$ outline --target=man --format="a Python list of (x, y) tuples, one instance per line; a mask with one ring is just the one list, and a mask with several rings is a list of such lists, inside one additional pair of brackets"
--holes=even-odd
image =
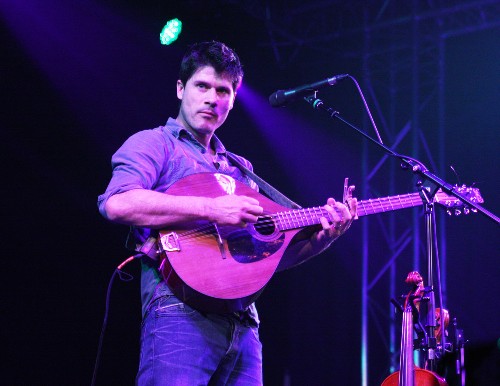
[[(234, 104), (237, 90), (242, 81), (243, 73), (239, 59), (235, 52), (219, 41), (193, 44), (183, 58), (177, 83), (177, 97), (181, 101), (177, 119), (170, 118), (165, 126), (137, 133), (128, 139), (112, 158), (113, 176), (105, 193), (99, 197), (99, 209), (103, 216), (112, 221), (130, 225), (134, 244), (139, 245), (157, 235), (157, 230), (185, 222), (200, 220), (208, 221), (219, 226), (235, 226), (244, 227), (257, 221), (264, 210), (257, 199), (249, 196), (230, 194), (208, 199), (202, 195), (186, 196), (165, 193), (169, 187), (183, 177), (201, 172), (209, 172), (227, 175), (256, 189), (256, 184), (228, 160), (226, 149), (214, 133), (223, 124)], [(140, 364), (137, 379), (138, 385), (262, 385), (262, 361), (261, 344), (258, 337), (258, 318), (254, 304), (235, 312), (221, 313), (201, 312), (176, 298), (160, 273), (159, 262), (154, 257), (144, 256), (142, 260), (141, 288), (143, 309)], [(292, 241), (279, 265), (280, 270), (294, 266), (323, 251), (348, 228), (356, 214), (356, 199), (350, 199), (346, 205), (330, 198), (325, 206), (330, 218), (321, 218), (321, 229), (311, 232), (301, 232)], [(252, 169), (251, 163), (241, 157), (235, 156), (246, 168)]]

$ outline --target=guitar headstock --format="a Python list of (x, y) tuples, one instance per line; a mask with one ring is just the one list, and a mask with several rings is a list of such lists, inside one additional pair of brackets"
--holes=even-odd
[[(463, 213), (466, 215), (471, 212), (477, 212), (476, 208), (470, 208), (459, 199), (446, 193), (439, 189), (435, 196), (435, 202), (445, 207), (449, 215), (460, 215)], [(456, 191), (466, 198), (475, 203), (483, 203), (484, 201), (480, 193), (479, 188), (473, 188), (464, 185), (456, 188)]]

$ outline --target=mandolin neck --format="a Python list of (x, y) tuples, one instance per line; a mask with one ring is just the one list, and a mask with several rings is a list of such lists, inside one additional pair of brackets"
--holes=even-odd
[[(357, 212), (359, 217), (384, 212), (388, 212), (396, 210), (423, 205), (422, 199), (418, 193), (407, 194), (375, 199), (371, 199), (362, 201), (358, 201)], [(301, 228), (320, 224), (320, 217), (330, 218), (329, 213), (322, 207), (313, 207), (311, 208), (298, 209), (277, 213), (272, 216), (274, 221), (280, 231)]]
[(421, 196), (417, 193), (408, 193), (410, 194), (399, 195), (376, 199), (371, 199), (358, 202), (358, 207), (357, 211), (359, 217), (367, 215), (398, 210), (422, 205), (423, 203)]

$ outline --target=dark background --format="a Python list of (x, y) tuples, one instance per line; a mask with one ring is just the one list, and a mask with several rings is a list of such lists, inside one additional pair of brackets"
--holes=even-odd
[[(411, 43), (411, 10), (393, 2), (308, 2), (307, 6), (295, 1), (257, 2), (219, 1), (186, 1), (173, 5), (167, 1), (1, 1), (0, 6), (0, 41), (2, 52), (0, 80), (3, 179), (2, 202), (4, 260), (1, 343), (5, 356), (0, 384), (11, 385), (59, 384), (64, 385), (90, 384), (109, 280), (115, 267), (129, 255), (124, 246), (127, 228), (106, 222), (97, 212), (96, 200), (110, 179), (110, 156), (132, 132), (159, 126), (177, 114), (178, 104), (175, 94), (178, 66), (186, 46), (196, 41), (218, 39), (235, 48), (245, 66), (245, 81), (232, 114), (217, 134), (229, 149), (252, 160), (256, 172), (304, 206), (322, 205), (330, 195), (340, 199), (344, 177), (349, 176), (360, 199), (415, 192), (415, 177), (400, 168), (397, 160), (386, 160), (369, 184), (362, 177), (381, 159), (382, 153), (345, 126), (299, 101), (283, 109), (273, 109), (266, 104), (270, 93), (346, 72), (355, 77), (366, 92), (384, 140), (391, 147), (400, 128), (413, 118), (415, 124), (396, 150), (419, 158), (448, 182), (479, 186), (487, 208), (498, 216), (498, 154), (500, 59), (498, 8), (488, 9), (481, 22), (475, 18), (478, 5), (495, 2), (426, 2), (419, 11), (424, 15), (463, 4), (458, 35), (446, 37), (444, 77), (439, 78), (436, 69), (426, 70), (425, 64), (436, 60), (425, 41), (415, 50)], [(408, 228), (416, 253), (410, 244), (391, 266), (396, 270), (396, 288), (389, 290), (387, 272), (371, 295), (368, 356), (370, 385), (379, 383), (389, 374), (390, 356), (386, 340), (392, 297), (405, 292), (404, 278), (411, 269), (425, 270), (425, 228), (421, 208), (360, 219), (329, 251), (300, 267), (275, 276), (257, 303), (262, 321), (261, 336), (264, 347), (264, 378), (267, 385), (340, 385), (361, 383), (361, 280), (363, 243), (370, 256), (368, 275), (373, 278), (391, 257), (386, 239), (388, 225), (396, 234)], [(467, 336), (467, 373), (470, 385), (499, 385), (499, 226), (481, 214), (448, 218), (440, 209), (439, 223), (446, 305)], [(125, 269), (136, 277), (132, 282), (115, 281), (111, 295), (109, 320), (97, 385), (132, 385), (137, 367), (140, 320), (139, 267), (135, 261)], [(374, 136), (353, 83), (348, 80), (320, 94), (347, 118)], [(409, 36), (373, 33), (374, 70), (367, 79), (363, 66), (363, 20), (383, 24), (384, 20), (397, 20)], [(172, 46), (160, 46), (158, 35), (164, 23), (174, 16), (184, 21), (184, 32)], [(403, 42), (409, 50), (392, 50), (402, 64), (393, 84), (386, 75), (383, 51)], [(304, 17), (326, 16), (333, 33), (317, 39), (325, 26), (317, 23), (316, 41), (309, 41), (311, 23), (294, 19), (299, 9)], [(444, 80), (444, 125), (438, 127), (439, 111), (434, 86)], [(415, 81), (416, 70), (404, 66), (417, 52), (419, 81)], [(424, 106), (416, 115), (413, 104), (417, 95)], [(275, 28), (266, 21), (265, 4)], [(384, 124), (384, 114), (391, 115), (391, 122)], [(279, 35), (273, 47), (271, 36)]]

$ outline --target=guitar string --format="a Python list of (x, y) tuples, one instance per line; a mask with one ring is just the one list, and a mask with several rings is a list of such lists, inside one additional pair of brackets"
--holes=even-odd
[[(319, 217), (328, 217), (329, 213), (322, 207), (315, 207), (303, 209), (293, 210), (286, 212), (281, 212), (271, 215), (260, 216), (258, 222), (254, 224), (255, 229), (260, 230), (272, 227), (276, 227), (280, 230), (292, 229), (298, 225), (302, 226), (307, 225), (311, 222), (315, 225), (319, 223)], [(375, 212), (390, 210), (394, 209), (392, 202), (395, 197), (387, 197), (379, 199), (360, 201), (359, 203), (365, 214), (370, 213), (368, 206)], [(209, 223), (201, 227), (189, 230), (178, 235), (185, 240), (202, 237), (208, 237), (218, 233), (213, 225)], [(421, 204), (421, 197), (417, 194), (408, 194), (395, 196), (398, 199), (400, 208), (406, 205)], [(283, 229), (279, 229), (280, 224)]]
[[(183, 241), (202, 237), (208, 237), (217, 234), (217, 231), (213, 224), (209, 223), (201, 227), (187, 231), (178, 235), (183, 238)], [(263, 216), (259, 218), (266, 218), (266, 220), (262, 220), (257, 224), (253, 226), (257, 229), (263, 229), (273, 227), (273, 229), (276, 225), (274, 218), (277, 216), (271, 215)]]
[[(258, 230), (262, 230), (268, 228), (282, 227), (284, 229), (290, 229), (294, 227), (313, 224), (319, 224), (319, 218), (328, 216), (328, 212), (324, 208), (318, 207), (301, 210), (295, 210), (287, 212), (281, 212), (274, 215), (261, 216), (259, 221), (253, 226)], [(185, 240), (192, 238), (212, 236), (217, 233), (212, 223), (205, 226), (190, 230), (179, 235)]]
[[(362, 211), (361, 215), (382, 212), (395, 210), (394, 209), (395, 198), (400, 203), (397, 205), (400, 209), (412, 206), (422, 205), (422, 200), (418, 194), (407, 194), (405, 195), (400, 195), (378, 199), (373, 200), (371, 199), (363, 201), (358, 202), (358, 208)], [(368, 207), (367, 206), (371, 207), (371, 211)]]
[[(215, 227), (212, 223), (207, 223), (207, 224), (201, 227), (195, 228), (183, 233), (180, 233), (178, 236), (183, 238), (183, 240), (196, 239), (194, 238), (213, 236), (211, 235), (217, 234), (217, 231)], [(271, 220), (272, 221), (265, 221), (266, 224), (273, 224), (275, 223)], [(269, 218), (272, 216), (262, 216), (265, 217)], [(264, 228), (264, 226), (261, 226), (257, 228)]]
[[(280, 230), (276, 220), (279, 220), (280, 215), (288, 218), (287, 225), (282, 222), (281, 226), (288, 225), (290, 226), (284, 229), (290, 229), (294, 227), (299, 227), (304, 224), (298, 221), (305, 221), (308, 226), (310, 222), (313, 224), (319, 224), (319, 218), (328, 214), (324, 208), (318, 207), (313, 208), (302, 210), (294, 210), (287, 212), (282, 212), (272, 215), (260, 216), (260, 221), (253, 226), (257, 229), (260, 230), (268, 228), (277, 228)], [(185, 232), (178, 235), (178, 236), (183, 238), (183, 242), (187, 241), (187, 240), (212, 236), (217, 234), (217, 231), (213, 224), (210, 223), (203, 226)], [(310, 215), (312, 209), (314, 216)], [(298, 214), (301, 218), (296, 218)], [(316, 213), (319, 209), (320, 214)], [(294, 223), (299, 223), (298, 226)], [(305, 212), (309, 212), (309, 215)]]
[[(184, 239), (182, 240), (187, 240), (202, 237), (206, 237), (211, 236), (217, 234), (217, 231), (213, 224), (209, 223), (201, 227), (193, 229), (178, 235)], [(260, 225), (253, 226), (257, 229), (262, 229), (271, 227), (275, 227), (274, 216), (272, 215), (268, 215), (266, 216), (262, 216), (259, 218), (265, 218), (268, 220), (260, 221), (259, 223)]]

